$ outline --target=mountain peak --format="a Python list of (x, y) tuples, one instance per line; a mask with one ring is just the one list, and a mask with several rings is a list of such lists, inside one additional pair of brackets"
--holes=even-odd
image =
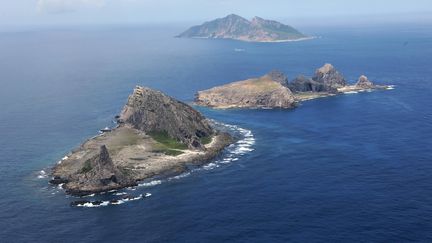
[(205, 149), (201, 143), (199, 138), (212, 136), (214, 131), (207, 119), (188, 105), (182, 102), (176, 100), (158, 91), (145, 87), (137, 86), (132, 94), (129, 98), (120, 115), (119, 121), (129, 125), (134, 128), (147, 133), (156, 132), (166, 132), (172, 138), (183, 143), (192, 149)]
[(266, 20), (258, 16), (254, 16), (256, 17), (253, 17), (251, 21), (254, 22), (263, 22)]
[(226, 18), (242, 18), (242, 19), (244, 18), (236, 14), (230, 14), (225, 17)]

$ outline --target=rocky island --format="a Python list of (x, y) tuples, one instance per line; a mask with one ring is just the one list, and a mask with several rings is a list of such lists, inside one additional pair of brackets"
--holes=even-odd
[(261, 77), (235, 82), (203, 91), (199, 91), (196, 96), (195, 101), (198, 105), (219, 108), (291, 108), (295, 107), (295, 98), (290, 89), (286, 87), (287, 79), (284, 74), (278, 71), (274, 71)]
[(188, 164), (201, 164), (213, 158), (228, 145), (233, 142), (233, 138), (228, 134), (220, 131), (207, 119), (191, 107), (160, 92), (147, 88), (137, 86), (119, 116), (117, 116), (118, 126), (109, 132), (105, 132), (100, 135), (86, 141), (60, 161), (52, 170), (53, 179), (49, 182), (53, 184), (59, 184), (69, 193), (75, 195), (84, 195), (112, 190), (137, 185), (138, 181), (160, 176), (178, 174), (184, 172)]
[(332, 96), (345, 93), (353, 93), (377, 89), (387, 89), (392, 87), (385, 85), (376, 85), (365, 76), (361, 75), (357, 82), (351, 85), (347, 83), (343, 75), (330, 64), (326, 64), (316, 70), (314, 76), (310, 78), (300, 75), (290, 82), (284, 73), (277, 71), (273, 71), (259, 78), (254, 78), (243, 81), (239, 81), (198, 92), (195, 97), (195, 104), (220, 109), (229, 108), (294, 108), (299, 102), (322, 97)]
[(263, 19), (259, 17), (255, 17), (250, 21), (240, 16), (233, 14), (212, 21), (206, 22), (202, 25), (194, 26), (177, 36), (183, 38), (197, 38), (220, 39), (230, 39), (253, 42), (273, 42), (296, 41), (309, 39), (313, 38), (303, 34), (294, 28), (276, 21)]

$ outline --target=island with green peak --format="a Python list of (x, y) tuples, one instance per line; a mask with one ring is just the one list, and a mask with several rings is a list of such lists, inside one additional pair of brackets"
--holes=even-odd
[(292, 27), (273, 20), (268, 20), (258, 17), (254, 17), (251, 21), (235, 14), (231, 14), (225, 17), (206, 22), (201, 25), (194, 26), (177, 36), (181, 38), (196, 38), (219, 39), (229, 39), (252, 42), (278, 42), (297, 41), (310, 39), (314, 38), (304, 34)]

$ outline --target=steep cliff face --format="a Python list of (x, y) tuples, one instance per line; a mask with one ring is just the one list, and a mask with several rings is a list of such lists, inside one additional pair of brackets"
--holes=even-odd
[(181, 34), (177, 37), (200, 38), (216, 38), (233, 39), (247, 41), (263, 42), (268, 41), (293, 40), (308, 37), (292, 27), (272, 20), (267, 20), (257, 17), (254, 18), (250, 21), (240, 16), (233, 14), (226, 16), (226, 17), (207, 22), (201, 25), (192, 27)]
[(325, 92), (336, 93), (337, 89), (330, 86), (322, 82), (314, 81), (313, 79), (305, 77), (306, 76), (298, 76), (288, 84), (288, 86), (292, 92)]
[(333, 88), (339, 88), (343, 87), (347, 85), (347, 83), (345, 79), (342, 74), (337, 71), (331, 64), (325, 64), (324, 66), (316, 70), (314, 77), (312, 79), (317, 82), (322, 83)]
[(205, 117), (188, 105), (172, 98), (158, 91), (143, 87), (137, 86), (132, 95), (130, 95), (127, 103), (120, 114), (119, 122), (129, 124), (133, 127), (147, 133), (154, 132), (166, 132), (169, 136), (182, 142), (192, 149), (198, 149), (203, 148), (199, 138), (209, 137), (215, 133), (215, 132)]
[(281, 83), (286, 83), (286, 77), (279, 72), (273, 72), (260, 78), (235, 82), (203, 91), (198, 92), (195, 99), (195, 102), (200, 105), (218, 108), (291, 108), (295, 107), (295, 100), (291, 91)]
[(367, 89), (374, 88), (375, 86), (365, 75), (361, 75), (363, 76), (360, 76), (356, 84), (355, 85), (355, 86), (363, 89)]

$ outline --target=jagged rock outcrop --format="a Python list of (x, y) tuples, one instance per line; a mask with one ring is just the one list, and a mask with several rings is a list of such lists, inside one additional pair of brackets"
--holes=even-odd
[(375, 87), (375, 86), (365, 75), (361, 75), (358, 80), (356, 84), (355, 85), (356, 87), (364, 89), (370, 89)]
[(101, 191), (135, 185), (135, 181), (129, 178), (118, 168), (114, 164), (105, 145), (101, 145), (99, 154), (85, 161), (82, 166), (78, 171), (78, 173), (72, 175), (66, 180), (71, 183), (65, 183), (64, 189), (68, 192), (74, 194), (89, 192)]
[(250, 21), (240, 16), (233, 14), (223, 17), (212, 21), (206, 22), (202, 25), (194, 26), (177, 36), (177, 37), (198, 38), (219, 38), (240, 40), (244, 41), (263, 42), (281, 41), (298, 40), (308, 37), (289, 25), (285, 25), (276, 21), (267, 20), (257, 17), (254, 18)]
[(208, 120), (197, 111), (185, 103), (178, 101), (158, 91), (143, 87), (137, 86), (132, 95), (130, 95), (127, 103), (123, 109), (118, 120), (122, 123), (129, 124), (135, 128), (145, 132), (167, 132), (169, 136), (182, 142), (190, 148), (199, 149), (203, 148), (199, 138), (209, 137), (215, 133)]
[(302, 75), (297, 77), (288, 84), (288, 86), (290, 90), (297, 93), (298, 92), (323, 92), (336, 93), (337, 89), (330, 86), (322, 82), (315, 81), (312, 79), (306, 77)]
[(221, 86), (215, 87), (208, 90), (200, 91), (196, 94), (195, 102), (199, 105), (207, 106), (217, 108), (292, 108), (296, 105), (294, 97), (292, 93), (288, 88), (281, 84), (285, 82), (286, 77), (279, 72), (273, 72), (258, 78), (235, 82)]
[(316, 70), (314, 77), (312, 79), (317, 82), (322, 83), (333, 88), (339, 88), (343, 87), (347, 85), (347, 83), (343, 75), (336, 70), (333, 65), (327, 63), (322, 67)]

